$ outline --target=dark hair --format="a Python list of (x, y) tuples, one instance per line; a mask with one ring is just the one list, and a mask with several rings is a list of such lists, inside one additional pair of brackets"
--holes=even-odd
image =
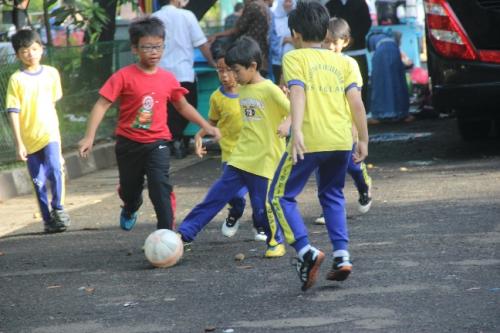
[(41, 45), (43, 45), (43, 44), (40, 37), (38, 33), (32, 30), (28, 29), (22, 29), (18, 31), (12, 36), (11, 41), (13, 47), (16, 53), (16, 55), (20, 48), (30, 47), (32, 44), (37, 43)]
[(159, 19), (155, 17), (149, 16), (145, 16), (133, 21), (130, 25), (129, 29), (129, 33), (130, 41), (132, 45), (137, 46), (140, 38), (148, 36), (161, 37), (164, 41), (165, 37), (165, 28), (163, 22)]
[(332, 34), (333, 39), (337, 39), (350, 40), (351, 38), (351, 32), (349, 24), (344, 19), (336, 17), (334, 17), (330, 19), (328, 27), (329, 32)]
[(222, 58), (225, 58), (226, 54), (226, 51), (224, 47), (221, 47), (214, 49), (212, 52), (213, 59), (216, 61)]
[(262, 54), (260, 48), (258, 44), (253, 38), (246, 36), (242, 36), (229, 46), (226, 52), (225, 61), (228, 66), (232, 66), (237, 64), (246, 67), (244, 68), (249, 68), (253, 61), (257, 63), (257, 70), (260, 70), (262, 63)]
[(317, 2), (307, 2), (299, 1), (295, 9), (290, 12), (288, 19), (288, 25), (291, 31), (294, 30), (296, 32), (301, 34), (304, 41), (316, 42), (320, 42), (324, 40), (327, 32), (327, 28), (329, 20), (329, 15), (328, 10), (324, 6)]
[(235, 4), (234, 8), (234, 12), (237, 12), (243, 9), (244, 6), (243, 3), (239, 2)]

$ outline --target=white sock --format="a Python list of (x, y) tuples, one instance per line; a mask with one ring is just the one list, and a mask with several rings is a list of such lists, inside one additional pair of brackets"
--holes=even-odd
[(334, 259), (336, 257), (345, 257), (349, 258), (349, 252), (346, 250), (337, 250), (333, 252)]
[(306, 253), (312, 248), (311, 245), (307, 245), (302, 248), (302, 249), (297, 252), (299, 253), (297, 253), (300, 260), (303, 261), (303, 257), (305, 253)]

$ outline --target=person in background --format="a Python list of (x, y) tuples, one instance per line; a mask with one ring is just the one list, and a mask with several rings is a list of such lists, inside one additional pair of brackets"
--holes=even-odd
[[(174, 74), (175, 78), (180, 82), (182, 87), (187, 89), (188, 93), (185, 97), (189, 104), (196, 108), (198, 104), (197, 87), (197, 82), (194, 67), (194, 48), (199, 48), (205, 58), (210, 66), (215, 67), (215, 63), (211, 54), (209, 44), (194, 14), (190, 11), (182, 8), (186, 1), (181, 0), (169, 0), (168, 4), (164, 6), (159, 10), (152, 14), (155, 17), (159, 18), (163, 23), (165, 27), (165, 51), (160, 62), (160, 67)], [(173, 137), (172, 150), (173, 148), (173, 155), (177, 158), (182, 158), (186, 156), (187, 152), (187, 141), (184, 137), (183, 132), (188, 124), (188, 120), (181, 116), (173, 104), (169, 103), (169, 110), (168, 125)]]
[(273, 21), (270, 42), (271, 53), (270, 56), (272, 67), (272, 72), (275, 84), (280, 84), (282, 69), (281, 62), (284, 54), (293, 49), (293, 47), (290, 30), (288, 26), (288, 15), (291, 10), (295, 8), (296, 4), (296, 0), (278, 0), (277, 6), (272, 13), (273, 17)]
[(248, 36), (255, 40), (258, 44), (263, 53), (262, 65), (260, 67), (261, 76), (267, 77), (270, 69), (269, 62), (269, 56), (268, 52), (269, 48), (268, 38), (271, 21), (268, 4), (262, 0), (245, 0), (242, 14), (236, 23), (235, 27), (224, 31), (213, 34), (209, 37), (209, 41), (213, 42), (220, 37), (230, 37), (236, 39), (242, 36)]
[(371, 34), (368, 40), (369, 51), (373, 52), (372, 63), (371, 88), (370, 105), (370, 116), (367, 122), (372, 125), (385, 121), (396, 121), (411, 122), (416, 119), (409, 112), (409, 95), (406, 78), (405, 65), (402, 60), (402, 55), (397, 42), (393, 34), (380, 31), (376, 33)]
[(236, 24), (237, 20), (241, 17), (243, 10), (243, 3), (239, 2), (235, 4), (234, 8), (234, 12), (225, 18), (224, 25), (224, 30), (227, 30), (233, 28)]
[(14, 0), (13, 2), (12, 15), (12, 22), (15, 26), (16, 27), (16, 31), (21, 29), (27, 25), (29, 25), (29, 19), (28, 12), (27, 10), (29, 6), (30, 0)]
[[(337, 17), (345, 19), (351, 28), (352, 41), (350, 46), (344, 53), (354, 58), (357, 62), (364, 82), (368, 82), (368, 69), (366, 43), (366, 37), (370, 29), (372, 22), (368, 5), (367, 6), (366, 0), (331, 0), (326, 3), (326, 6), (330, 14), (330, 17)], [(368, 100), (369, 102), (367, 84), (364, 84), (362, 91), (362, 98), (365, 105), (369, 106)]]
[[(7, 86), (6, 103), (6, 109), (10, 117), (15, 139), (17, 158), (27, 162), (27, 167), (33, 183), (38, 203), (44, 223), (44, 232), (49, 233), (64, 232), (70, 223), (70, 219), (63, 206), (65, 190), (63, 160), (61, 153), (61, 138), (59, 130), (59, 123), (55, 104), (62, 96), (62, 91), (59, 73), (56, 69), (50, 66), (40, 64), (43, 52), (43, 46), (39, 35), (32, 30), (22, 29), (12, 36), (12, 45), (23, 68), (11, 75)], [(51, 182), (52, 199), (49, 204), (47, 193), (47, 180)]]

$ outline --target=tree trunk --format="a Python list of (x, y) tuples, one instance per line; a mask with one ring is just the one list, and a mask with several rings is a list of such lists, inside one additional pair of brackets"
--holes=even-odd
[(98, 3), (100, 7), (102, 7), (106, 12), (107, 16), (109, 20), (103, 29), (99, 41), (113, 41), (114, 39), (115, 30), (116, 26), (116, 22), (117, 0), (94, 0), (94, 3)]

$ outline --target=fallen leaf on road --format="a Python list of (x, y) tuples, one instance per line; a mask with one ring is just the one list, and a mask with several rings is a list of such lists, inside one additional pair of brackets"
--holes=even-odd
[(234, 261), (243, 261), (245, 259), (245, 255), (242, 253), (238, 253), (239, 254), (236, 254), (234, 259), (236, 260)]
[(214, 326), (208, 326), (205, 328), (205, 332), (212, 332), (216, 330), (216, 327)]
[(99, 199), (100, 200), (94, 200), (93, 203), (99, 203), (103, 201)]
[(6, 253), (0, 252), (0, 256), (4, 256), (5, 254)]
[(399, 170), (404, 172), (408, 171), (408, 168), (404, 167), (400, 167), (400, 169)]
[(63, 286), (61, 285), (51, 285), (53, 286), (48, 286), (47, 289), (51, 289), (60, 288)]
[(35, 219), (39, 219), (41, 217), (40, 213), (33, 213), (33, 218)]
[(127, 307), (134, 306), (138, 304), (139, 303), (131, 302), (127, 302), (122, 306)]

